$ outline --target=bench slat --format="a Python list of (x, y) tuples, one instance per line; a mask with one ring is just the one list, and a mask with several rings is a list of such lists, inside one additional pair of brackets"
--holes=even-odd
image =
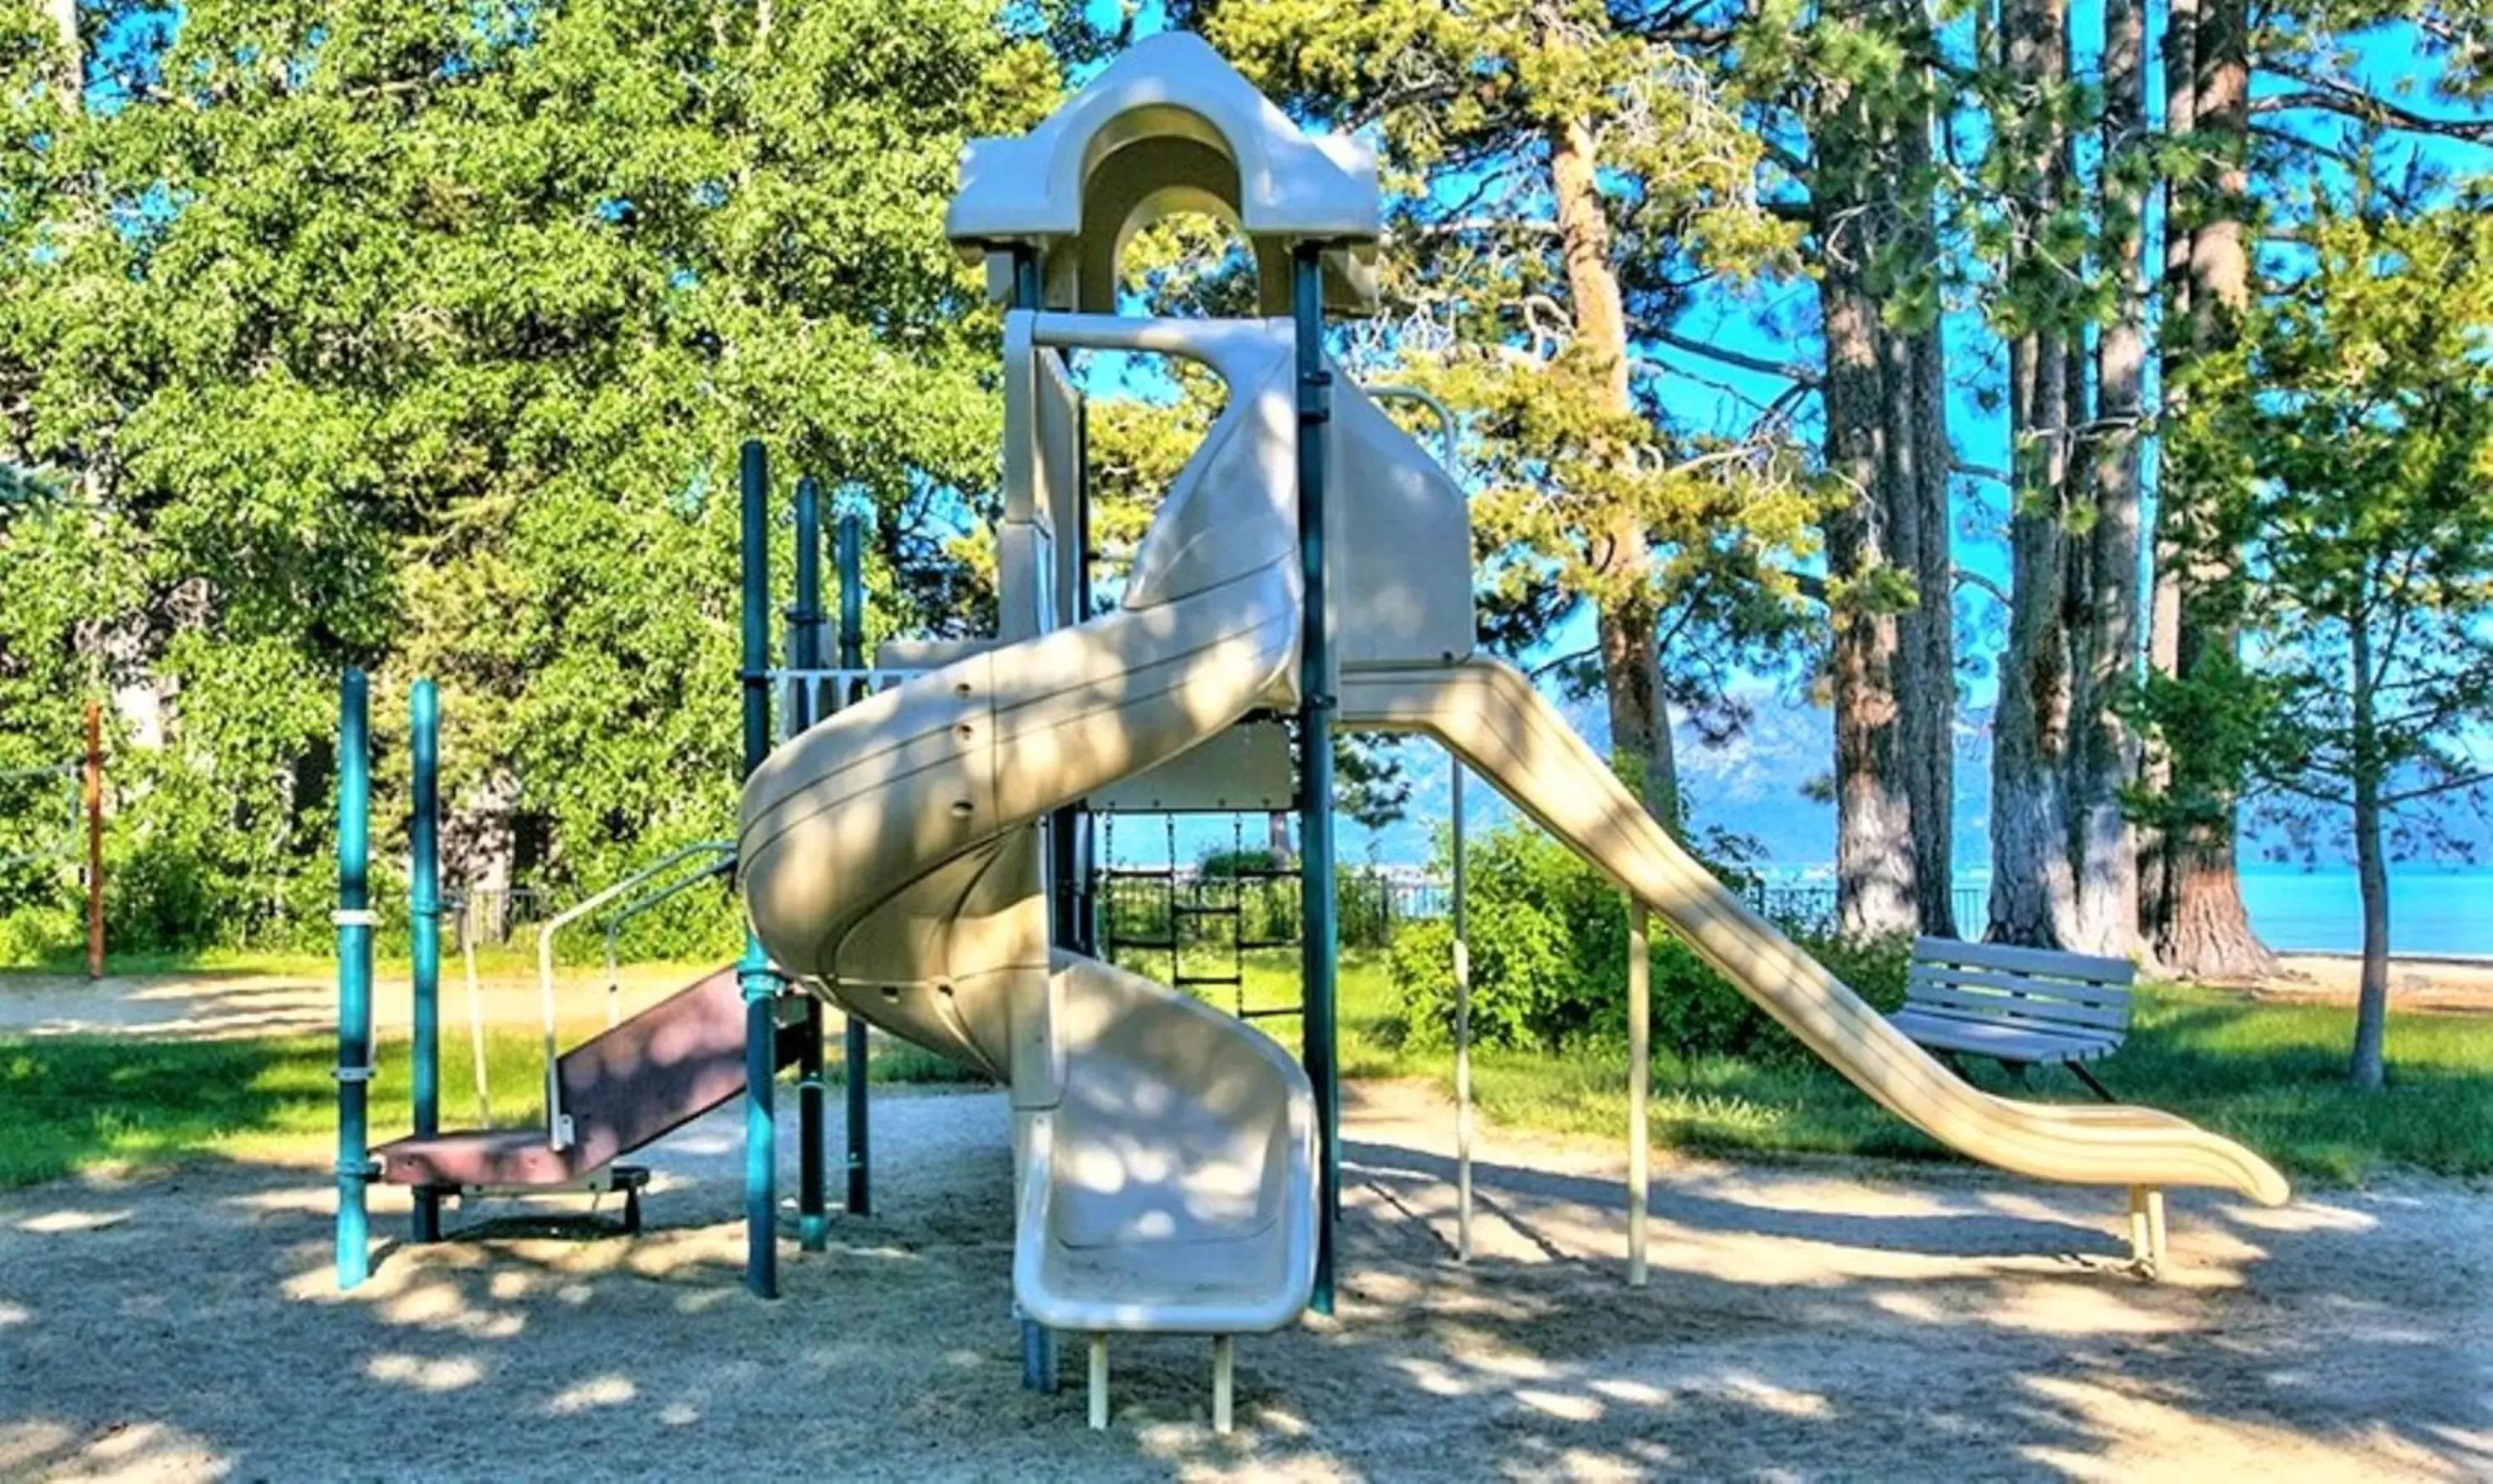
[(1970, 1018), (2002, 1020), (2124, 1031), (2130, 1019), (2126, 1005), (2088, 1004), (2038, 994), (2024, 995), (1961, 990), (1949, 986), (1924, 983), (1909, 986), (1906, 1002), (1907, 1007), (1937, 1009)]
[(2090, 1061), (2118, 1049), (2118, 1040), (2088, 1039), (2011, 1026), (1996, 1022), (1967, 1021), (1941, 1015), (1928, 1015), (1907, 1008), (1892, 1018), (1893, 1024), (1918, 1044), (2010, 1061), (2042, 1065)]
[(1908, 970), (1908, 981), (1945, 984), (1980, 990), (1997, 990), (2067, 999), (2079, 1002), (2126, 1006), (2132, 992), (2130, 985), (2006, 973), (1937, 965), (1913, 964)]
[(1924, 936), (1916, 940), (1912, 956), (1915, 964), (1944, 964), (2125, 985), (2134, 983), (2136, 967), (2126, 960), (2074, 954), (2052, 950)]

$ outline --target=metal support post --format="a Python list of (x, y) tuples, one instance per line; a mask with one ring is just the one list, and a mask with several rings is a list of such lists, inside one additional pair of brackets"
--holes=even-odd
[(1468, 950), (1466, 893), (1466, 842), (1464, 809), (1464, 766), (1458, 757), (1452, 759), (1451, 780), (1452, 922), (1455, 1014), (1454, 1036), (1457, 1181), (1457, 1259), (1468, 1263), (1473, 1256), (1473, 1113), (1471, 1096), (1470, 1008), (1471, 976)]
[[(871, 1216), (870, 1057), (869, 1027), (862, 1018), (852, 1014), (844, 1017), (845, 1107), (847, 1139), (846, 1209), (854, 1216)], [(835, 566), (839, 588), (838, 663), (843, 669), (857, 670), (864, 668), (864, 585), (862, 570), (862, 519), (855, 508), (841, 510), (835, 524)]]
[[(1052, 894), (1050, 904), (1050, 937), (1054, 943), (1070, 951), (1083, 951), (1087, 943), (1086, 924), (1080, 909), (1080, 853), (1076, 847), (1081, 816), (1078, 808), (1066, 808), (1049, 815), (1045, 836)], [(1027, 1319), (1021, 1321), (1024, 1388), (1048, 1394), (1056, 1390), (1058, 1366), (1056, 1333)], [(1036, 247), (1018, 243), (1012, 250), (1011, 308), (1036, 311), (1044, 308), (1040, 266)], [(1100, 1427), (1104, 1420), (1104, 1340), (1095, 1338), (1093, 1361), (1099, 1370), (1094, 1404)], [(1078, 542), (1082, 539), (1078, 529), (1071, 537)]]
[[(411, 1094), (413, 1134), (422, 1139), (439, 1132), (439, 834), (438, 783), (439, 761), (437, 691), (432, 679), (418, 679), (410, 693), (411, 816), (410, 820)], [(440, 1194), (431, 1188), (419, 1188), (412, 1197), (412, 1239), (418, 1243), (440, 1240)]]
[[(810, 993), (804, 996), (798, 1070), (799, 1209), (799, 1243), (801, 1251), (820, 1252), (827, 1247), (824, 1018), (823, 1001)], [(808, 677), (824, 665), (820, 490), (814, 478), (800, 477), (796, 491), (795, 603), (789, 612), (790, 668)], [(813, 679), (800, 679), (787, 698), (791, 735), (800, 734), (816, 721)]]
[(368, 890), (369, 809), (368, 685), (363, 672), (349, 668), (342, 685), (338, 751), (338, 906), (336, 911), (339, 1008), (336, 1077), (339, 1102), (339, 1142), (335, 1170), (338, 1191), (335, 1260), (339, 1289), (351, 1290), (370, 1276), (368, 1187), (372, 1172), (368, 1140), (368, 1094), (372, 1069), (372, 915)]
[(1631, 1286), (1643, 1287), (1647, 1280), (1647, 1233), (1649, 1198), (1650, 971), (1648, 945), (1648, 908), (1642, 899), (1631, 897), (1628, 905), (1629, 1162), (1628, 1279)]
[[(775, 1075), (775, 1000), (780, 984), (757, 936), (748, 926), (745, 948), (737, 968), (746, 1009), (745, 1214), (748, 1227), (746, 1287), (760, 1298), (777, 1297)], [(742, 595), (742, 774), (748, 776), (762, 763), (770, 747), (767, 476), (765, 450), (757, 440), (742, 446), (740, 461)]]
[(1320, 1170), (1316, 1269), (1310, 1308), (1329, 1315), (1335, 1307), (1336, 1232), (1339, 1209), (1338, 1086), (1336, 1030), (1337, 926), (1334, 894), (1333, 660), (1326, 579), (1326, 434), (1330, 414), (1330, 374), (1325, 366), (1320, 246), (1303, 242), (1292, 250), (1292, 297), (1296, 332), (1298, 389), (1297, 505), (1304, 594), (1299, 730), (1302, 839), (1304, 1063), (1315, 1093)]

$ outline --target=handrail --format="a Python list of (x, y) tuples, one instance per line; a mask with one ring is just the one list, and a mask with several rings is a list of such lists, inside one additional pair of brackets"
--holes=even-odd
[(1450, 478), (1454, 476), (1458, 453), (1458, 421), (1446, 403), (1429, 392), (1414, 386), (1389, 383), (1363, 385), (1360, 390), (1373, 401), (1400, 400), (1420, 404), (1432, 412), (1439, 424), (1441, 449), (1438, 460)]
[(464, 965), (472, 1069), (479, 1128), (493, 1128), (485, 1014), (482, 1004), (476, 959), (475, 903), (471, 892), (463, 892), (450, 899), (456, 905), (459, 944)]
[(733, 872), (736, 865), (732, 855), (652, 892), (646, 892), (613, 912), (597, 919), (603, 935), (608, 984), (608, 1022), (610, 1029), (619, 1023), (619, 977), (617, 962), (617, 945), (620, 930), (637, 917), (650, 911), (683, 892)]
[(713, 841), (685, 846), (559, 913), (538, 929), (538, 965), (542, 1016), (549, 1141), (556, 1150), (568, 1148), (572, 1142), (569, 1118), (561, 1110), (557, 1072), (558, 1049), (554, 973), (553, 947), (556, 935), (565, 927), (692, 857), (734, 853), (735, 843)]
[(785, 706), (792, 705), (800, 685), (811, 688), (833, 687), (836, 698), (830, 707), (817, 709), (818, 718), (884, 686), (902, 683), (929, 672), (925, 668), (879, 666), (837, 667), (833, 666), (806, 667), (784, 666), (773, 668), (769, 673)]

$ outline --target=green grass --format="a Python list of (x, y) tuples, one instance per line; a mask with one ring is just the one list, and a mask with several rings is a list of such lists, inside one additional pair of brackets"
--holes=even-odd
[[(2353, 1183), (2394, 1169), (2493, 1177), (2493, 1022), (2479, 1017), (2394, 1013), (2390, 1022), (2391, 1086), (2383, 1094), (2358, 1094), (2343, 1083), (2353, 1015), (2347, 1007), (2268, 1004), (2188, 987), (2146, 986), (2129, 1044), (2099, 1070), (2123, 1100), (2167, 1109), (2242, 1141), (2304, 1181)], [(0, 1189), (100, 1167), (158, 1168), (199, 1159), (317, 1156), (334, 1137), (333, 1042), (321, 1036), (200, 1043), (77, 1037), (0, 1039)], [(1831, 1153), (1931, 1159), (1947, 1157), (1937, 1144), (1879, 1111), (1829, 1070), (1806, 1060), (1683, 1059), (1656, 1056), (1652, 1129), (1659, 1146), (1741, 1157)], [(1513, 1126), (1614, 1136), (1625, 1124), (1625, 1049), (1595, 1044), (1553, 1054), (1483, 1047), (1475, 1056), (1475, 1094), (1487, 1116)], [(1395, 999), (1380, 954), (1347, 954), (1340, 974), (1341, 1061), (1346, 1078), (1424, 1077), (1451, 1085), (1448, 1055), (1401, 1048), (1387, 1029)], [(524, 1126), (539, 1116), (538, 1037), (513, 1029), (488, 1039), (496, 1123)], [(382, 1043), (372, 1098), (375, 1138), (391, 1138), (408, 1125), (404, 1039)], [(1294, 1005), (1299, 997), (1295, 959), (1275, 952), (1246, 965), (1247, 1005)], [(965, 1074), (932, 1054), (895, 1044), (876, 1056), (877, 1081), (957, 1081)], [(1973, 1067), (1978, 1083), (2012, 1095), (2085, 1102), (2085, 1092), (2062, 1073), (2038, 1071), (2024, 1090), (1987, 1063)], [(475, 1121), (465, 1042), (455, 1036), (444, 1048), (444, 1121)], [(1295, 1017), (1258, 1022), (1286, 1046), (1299, 1042)], [(266, 957), (236, 957), (224, 966), (286, 972)], [(1234, 997), (1222, 988), (1208, 995), (1227, 1007)], [(1165, 973), (1165, 960), (1132, 966)]]
[[(202, 1160), (318, 1157), (336, 1140), (335, 1038), (293, 1036), (198, 1042), (66, 1036), (0, 1039), (0, 1190), (96, 1169), (156, 1170)], [(529, 1030), (496, 1030), (486, 1041), (494, 1127), (533, 1127), (543, 1116), (541, 1039)], [(371, 1126), (375, 1143), (401, 1136), (411, 1126), (406, 1039), (399, 1035), (379, 1040), (371, 1090)], [(442, 1119), (447, 1127), (474, 1127), (479, 1123), (467, 1045), (463, 1037), (442, 1047)], [(870, 1073), (875, 1082), (954, 1082), (969, 1076), (960, 1067), (912, 1046), (879, 1047)], [(829, 1047), (830, 1081), (841, 1081), (837, 1034)]]
[[(2393, 1012), (2389, 1020), (2390, 1085), (2384, 1093), (2358, 1093), (2345, 1083), (2353, 1022), (2351, 1006), (2269, 1004), (2186, 985), (2143, 986), (2129, 1040), (2095, 1071), (2123, 1101), (2168, 1110), (2246, 1143), (2298, 1178), (2342, 1185), (2397, 1168), (2462, 1176), (2493, 1176), (2493, 1022), (2481, 1017)], [(1651, 1124), (1658, 1146), (1741, 1157), (1831, 1153), (1923, 1159), (1951, 1158), (1940, 1145), (1879, 1110), (1830, 1069), (1805, 1058), (1760, 1062), (1723, 1058), (1683, 1059), (1665, 1052), (1654, 1056)], [(1574, 1048), (1557, 1054), (1485, 1047), (1474, 1054), (1474, 1096), (1489, 1118), (1520, 1126), (1613, 1136), (1626, 1125), (1626, 1048), (1610, 1045)], [(1355, 1076), (1421, 1075), (1452, 1087), (1446, 1054), (1416, 1054), (1392, 1045), (1383, 1028), (1394, 1000), (1379, 965), (1346, 965), (1340, 982), (1345, 1065)], [(2092, 1097), (2065, 1072), (2036, 1068), (2022, 1086), (1988, 1061), (1967, 1068), (1976, 1083), (2008, 1096), (2088, 1103)]]

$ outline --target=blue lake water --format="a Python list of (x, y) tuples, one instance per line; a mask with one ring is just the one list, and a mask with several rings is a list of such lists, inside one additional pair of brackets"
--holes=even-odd
[[(2402, 954), (2448, 954), (2493, 956), (2493, 872), (2472, 869), (2393, 869), (2390, 876), (2390, 940), (2393, 951)], [(2280, 950), (2353, 951), (2359, 948), (2361, 932), (2358, 879), (2353, 870), (2289, 871), (2253, 869), (2242, 875), (2242, 896), (2255, 927), (2270, 947)]]

